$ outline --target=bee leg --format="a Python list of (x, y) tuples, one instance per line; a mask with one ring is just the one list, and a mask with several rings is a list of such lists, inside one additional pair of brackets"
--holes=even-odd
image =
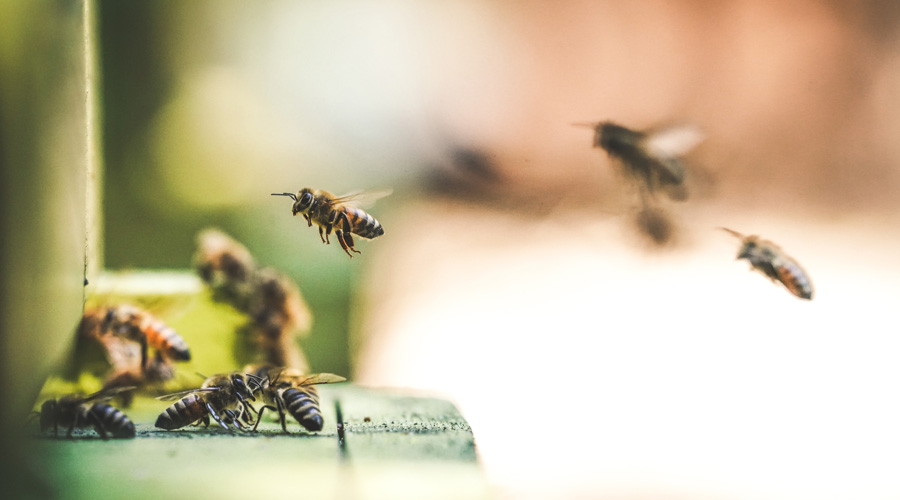
[(215, 409), (211, 404), (207, 402), (205, 404), (210, 414), (217, 423), (222, 427), (231, 432), (234, 432), (220, 416)]
[(265, 405), (259, 410), (258, 414), (257, 421), (252, 431), (256, 431), (260, 422), (261, 422), (261, 418), (263, 413), (266, 409), (272, 410), (276, 410), (276, 408), (269, 405)]
[(103, 440), (108, 440), (109, 437), (107, 433), (101, 420), (97, 417), (92, 414), (88, 417), (97, 433), (98, 433)]
[(352, 259), (352, 255), (349, 250), (345, 238), (343, 231), (339, 230), (336, 233), (340, 245), (347, 255), (351, 257)]
[(342, 212), (336, 222), (340, 225), (341, 229), (338, 233), (339, 239), (342, 243), (342, 247), (346, 253), (351, 256), (349, 250), (355, 253), (362, 253), (354, 248), (354, 243), (353, 241), (351, 227), (348, 216)]
[[(325, 237), (323, 241), (327, 244), (330, 244), (330, 240), (329, 237), (333, 229), (333, 225), (329, 223), (325, 227)], [(320, 226), (320, 237), (322, 228)]]
[(311, 228), (312, 224), (310, 217), (306, 214), (302, 214), (303, 218), (307, 221), (308, 225), (309, 228), (310, 226)]
[(286, 426), (286, 419), (285, 415), (286, 411), (285, 410), (283, 401), (280, 398), (275, 401), (278, 407), (277, 409), (279, 413), (280, 420), (281, 426), (284, 432), (288, 433)]

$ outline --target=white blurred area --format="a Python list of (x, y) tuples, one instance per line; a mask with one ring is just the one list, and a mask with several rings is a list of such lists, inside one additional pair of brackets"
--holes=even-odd
[[(374, 210), (387, 232), (347, 265), (366, 266), (356, 314), (357, 383), (409, 387), (445, 394), (458, 402), (474, 429), (481, 458), (499, 498), (885, 499), (900, 496), (900, 406), (898, 399), (900, 336), (895, 315), (900, 279), (898, 221), (900, 186), (900, 46), (897, 11), (891, 2), (758, 1), (524, 2), (397, 2), (189, 3), (166, 40), (179, 85), (149, 132), (165, 189), (190, 204), (231, 206), (267, 202), (259, 194), (313, 186), (335, 191), (394, 185), (391, 211)], [(679, 228), (674, 246), (653, 250), (629, 228), (633, 204), (605, 154), (591, 148), (591, 133), (570, 123), (608, 119), (638, 128), (680, 121), (697, 123), (708, 137), (690, 158), (697, 183), (688, 202), (666, 206)], [(804, 303), (734, 259), (739, 242), (714, 227), (723, 226), (776, 241), (810, 271), (817, 296)], [(479, 152), (489, 161), (492, 182), (455, 168), (448, 156), (457, 148)], [(451, 194), (423, 191), (419, 183), (434, 173), (458, 183)], [(273, 241), (289, 230), (274, 216)], [(453, 196), (470, 191), (477, 201), (462, 202)]]

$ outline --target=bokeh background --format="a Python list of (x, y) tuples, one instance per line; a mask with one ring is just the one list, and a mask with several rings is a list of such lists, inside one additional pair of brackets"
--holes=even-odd
[[(895, 498), (899, 493), (900, 407), (893, 396), (900, 374), (897, 320), (900, 183), (900, 5), (887, 1), (468, 1), (341, 1), (96, 2), (103, 146), (102, 261), (106, 269), (186, 269), (200, 229), (216, 225), (244, 243), (259, 261), (295, 278), (316, 319), (303, 346), (315, 370), (349, 374), (360, 384), (418, 388), (456, 400), (474, 429), (484, 467), (500, 498)], [(571, 124), (604, 120), (640, 129), (684, 122), (700, 126), (708, 138), (687, 156), (689, 199), (657, 201), (672, 237), (660, 245), (637, 223), (640, 199), (607, 156), (592, 146), (592, 131)], [(340, 192), (393, 188), (393, 194), (368, 208), (387, 230), (352, 260), (289, 214), (289, 200), (268, 195), (308, 187)], [(802, 302), (734, 259), (738, 243), (718, 225), (773, 239), (804, 265), (817, 291), (813, 302)]]

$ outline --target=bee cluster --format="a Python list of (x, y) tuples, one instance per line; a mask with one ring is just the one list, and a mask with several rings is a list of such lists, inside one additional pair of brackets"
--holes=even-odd
[[(665, 193), (669, 200), (682, 201), (687, 199), (688, 193), (685, 183), (686, 171), (682, 157), (704, 140), (704, 135), (697, 127), (686, 125), (674, 126), (644, 131), (633, 130), (611, 122), (576, 124), (580, 126), (587, 125), (594, 129), (593, 147), (602, 149), (622, 166), (623, 174), (635, 183), (640, 194), (641, 208), (637, 214), (637, 226), (656, 243), (661, 244), (668, 242), (672, 234), (671, 223), (661, 205), (659, 193)], [(775, 282), (781, 284), (796, 297), (807, 300), (812, 300), (813, 290), (810, 278), (799, 264), (776, 245), (755, 235), (747, 236), (727, 228), (720, 228), (741, 239), (742, 245), (736, 258), (749, 260), (752, 269), (757, 270)]]
[[(277, 414), (283, 432), (287, 432), (287, 414), (309, 432), (321, 431), (324, 422), (315, 385), (345, 381), (341, 376), (325, 373), (306, 375), (308, 364), (296, 340), (297, 335), (308, 332), (313, 319), (295, 283), (274, 269), (258, 266), (247, 248), (220, 231), (210, 229), (200, 233), (193, 267), (212, 292), (213, 300), (228, 304), (249, 318), (240, 335), (251, 362), (241, 370), (208, 376), (200, 387), (161, 396), (156, 399), (177, 401), (158, 415), (155, 426), (165, 430), (176, 430), (191, 425), (209, 425), (212, 420), (227, 430), (256, 431), (266, 409)], [(103, 401), (120, 396), (125, 407), (130, 404), (132, 390), (171, 379), (175, 374), (174, 363), (192, 359), (188, 344), (180, 335), (146, 310), (126, 304), (86, 310), (78, 329), (77, 342), (99, 345), (111, 370), (102, 390), (88, 396), (73, 394), (45, 401), (39, 411), (41, 431), (67, 429), (67, 437), (77, 428), (94, 428), (101, 437), (128, 438), (136, 436), (134, 424), (122, 411)], [(608, 122), (594, 124), (594, 147), (601, 148), (622, 164), (625, 175), (637, 184), (643, 206), (637, 217), (652, 239), (662, 242), (669, 237), (668, 223), (658, 205), (657, 193), (665, 193), (670, 200), (684, 200), (686, 170), (680, 158), (703, 139), (700, 131), (690, 126), (642, 132)], [(322, 243), (328, 244), (333, 231), (343, 251), (352, 258), (356, 252), (353, 234), (368, 240), (383, 235), (384, 229), (374, 217), (350, 203), (368, 195), (362, 193), (338, 197), (324, 191), (305, 188), (296, 193), (272, 193), (293, 199), (292, 215), (301, 214), (309, 227), (316, 223)], [(801, 299), (811, 300), (813, 293), (811, 281), (799, 264), (770, 241), (721, 228), (742, 241), (737, 259), (747, 259), (753, 267)]]

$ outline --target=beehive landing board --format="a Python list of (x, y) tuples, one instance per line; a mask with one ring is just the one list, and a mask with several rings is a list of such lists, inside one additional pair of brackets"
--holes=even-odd
[[(215, 498), (221, 500), (259, 498), (349, 499), (482, 499), (491, 496), (477, 459), (473, 432), (452, 403), (444, 400), (362, 388), (348, 383), (320, 387), (321, 406), (326, 422), (323, 432), (308, 434), (289, 418), (288, 435), (283, 433), (278, 422), (264, 419), (258, 433), (230, 433), (213, 424), (209, 428), (191, 427), (178, 431), (165, 431), (154, 428), (155, 417), (170, 403), (141, 398), (127, 413), (137, 426), (136, 439), (103, 441), (92, 431), (76, 431), (74, 439), (37, 436), (33, 439), (34, 465), (39, 466), (47, 483), (41, 487), (53, 496), (69, 499)], [(337, 426), (336, 405), (340, 405), (344, 424), (342, 434)]]

